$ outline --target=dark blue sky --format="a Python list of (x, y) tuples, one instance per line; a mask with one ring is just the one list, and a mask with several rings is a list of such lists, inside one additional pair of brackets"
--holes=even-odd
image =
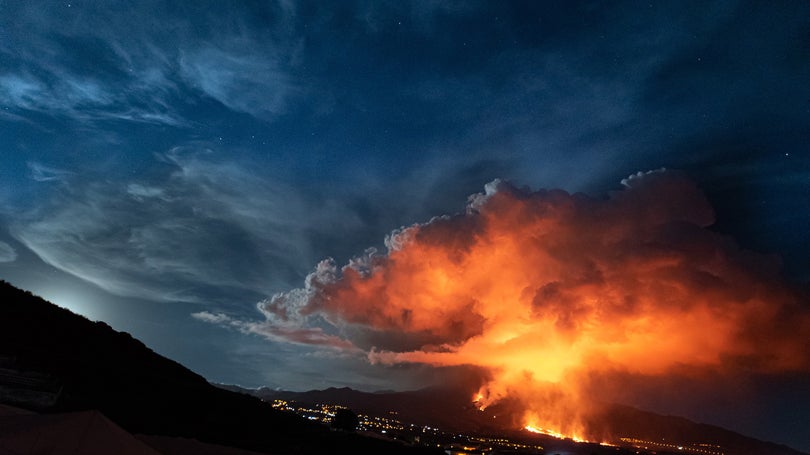
[[(496, 178), (535, 189), (554, 188), (600, 197), (619, 189), (621, 180), (636, 172), (662, 168), (681, 170), (701, 187), (716, 211), (714, 230), (732, 237), (741, 247), (780, 258), (786, 279), (805, 287), (810, 279), (810, 31), (810, 2), (759, 2), (398, 2), (366, 1), (326, 2), (95, 2), (0, 2), (0, 277), (91, 318), (104, 320), (214, 381), (300, 390), (345, 385), (369, 390), (419, 387), (437, 374), (431, 368), (369, 366), (364, 359), (273, 340), (190, 316), (202, 312), (258, 321), (257, 301), (299, 287), (320, 260), (331, 256), (340, 265), (372, 246), (383, 250), (383, 238), (396, 228), (463, 211), (468, 198)], [(782, 413), (779, 427), (756, 434), (810, 449), (810, 441)], [(756, 431), (761, 421), (737, 423), (740, 431)], [(804, 390), (801, 412), (805, 419), (810, 398)]]

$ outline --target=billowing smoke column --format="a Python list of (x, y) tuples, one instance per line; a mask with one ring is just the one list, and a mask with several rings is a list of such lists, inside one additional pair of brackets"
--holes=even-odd
[(713, 210), (696, 185), (681, 176), (664, 170), (635, 175), (623, 181), (624, 188), (602, 199), (559, 191), (528, 191), (497, 180), (487, 185), (485, 193), (471, 196), (466, 213), (439, 218), (396, 231), (386, 239), (387, 255), (371, 251), (340, 269), (330, 260), (323, 261), (307, 280), (305, 288), (276, 296), (258, 305), (276, 330), (319, 326), (338, 334), (337, 340), (367, 352), (372, 363), (419, 363), (439, 366), (472, 365), (489, 372), (485, 386), (470, 393), (482, 408), (507, 398), (521, 404), (520, 423), (548, 432), (584, 438), (592, 437), (586, 423), (594, 391), (586, 386), (590, 377), (615, 373), (661, 376), (682, 368), (774, 372), (807, 369), (809, 318), (799, 298), (780, 282), (776, 260), (739, 249), (732, 241), (707, 229), (714, 221)]

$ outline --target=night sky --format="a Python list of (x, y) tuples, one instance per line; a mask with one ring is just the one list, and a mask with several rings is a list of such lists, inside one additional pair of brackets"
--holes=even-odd
[[(83, 315), (133, 334), (154, 349), (215, 382), (296, 390), (348, 386), (362, 390), (413, 389), (443, 381), (459, 372), (427, 363), (369, 363), (369, 347), (341, 329), (360, 320), (319, 306), (293, 317), (283, 302), (305, 293), (327, 265), (364, 268), (370, 256), (384, 256), (402, 228), (465, 213), (498, 185), (524, 200), (535, 191), (559, 189), (574, 200), (604, 201), (662, 173), (693, 183), (714, 211), (700, 228), (736, 246), (779, 277), (779, 289), (797, 290), (806, 316), (810, 260), (810, 2), (593, 2), (295, 1), (97, 2), (0, 1), (0, 278)], [(756, 392), (743, 403), (720, 397), (708, 407), (675, 396), (633, 403), (660, 412), (674, 412), (810, 452), (810, 385), (807, 364), (776, 375), (754, 375), (739, 387)], [(673, 189), (650, 192), (645, 207), (668, 204)]]

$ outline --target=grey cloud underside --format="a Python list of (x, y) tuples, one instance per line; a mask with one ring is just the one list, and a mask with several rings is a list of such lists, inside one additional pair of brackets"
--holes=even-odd
[(254, 297), (286, 289), (312, 266), (311, 238), (328, 235), (329, 220), (338, 218), (337, 206), (315, 205), (305, 200), (289, 185), (260, 177), (233, 163), (214, 163), (206, 153), (177, 148), (162, 157), (167, 169), (164, 174), (149, 180), (122, 181), (101, 179), (88, 183), (78, 178), (65, 177), (61, 182), (45, 181), (41, 185), (58, 185), (48, 205), (25, 215), (23, 219), (12, 226), (12, 235), (46, 262), (119, 295), (139, 297), (162, 301), (181, 300), (186, 301), (217, 300), (215, 296), (241, 290)]

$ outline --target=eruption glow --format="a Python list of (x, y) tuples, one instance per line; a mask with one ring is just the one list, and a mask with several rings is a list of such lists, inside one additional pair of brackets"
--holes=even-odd
[(809, 365), (807, 340), (797, 334), (810, 333), (810, 319), (798, 298), (780, 282), (774, 260), (742, 250), (727, 238), (705, 229), (714, 222), (712, 208), (694, 184), (674, 173), (657, 171), (626, 178), (623, 190), (602, 199), (559, 191), (528, 191), (497, 181), (487, 185), (485, 194), (471, 196), (466, 213), (400, 229), (387, 239), (388, 254), (369, 253), (339, 270), (331, 260), (323, 261), (308, 278), (305, 288), (281, 294), (258, 304), (271, 328), (329, 325), (346, 341), (368, 352), (369, 361), (385, 363), (419, 363), (440, 366), (473, 365), (489, 372), (485, 385), (469, 394), (481, 409), (509, 398), (520, 404), (519, 427), (580, 440), (601, 440), (589, 430), (588, 417), (597, 396), (588, 384), (592, 376), (619, 373), (653, 376), (666, 375), (679, 368), (765, 372), (803, 370)]

